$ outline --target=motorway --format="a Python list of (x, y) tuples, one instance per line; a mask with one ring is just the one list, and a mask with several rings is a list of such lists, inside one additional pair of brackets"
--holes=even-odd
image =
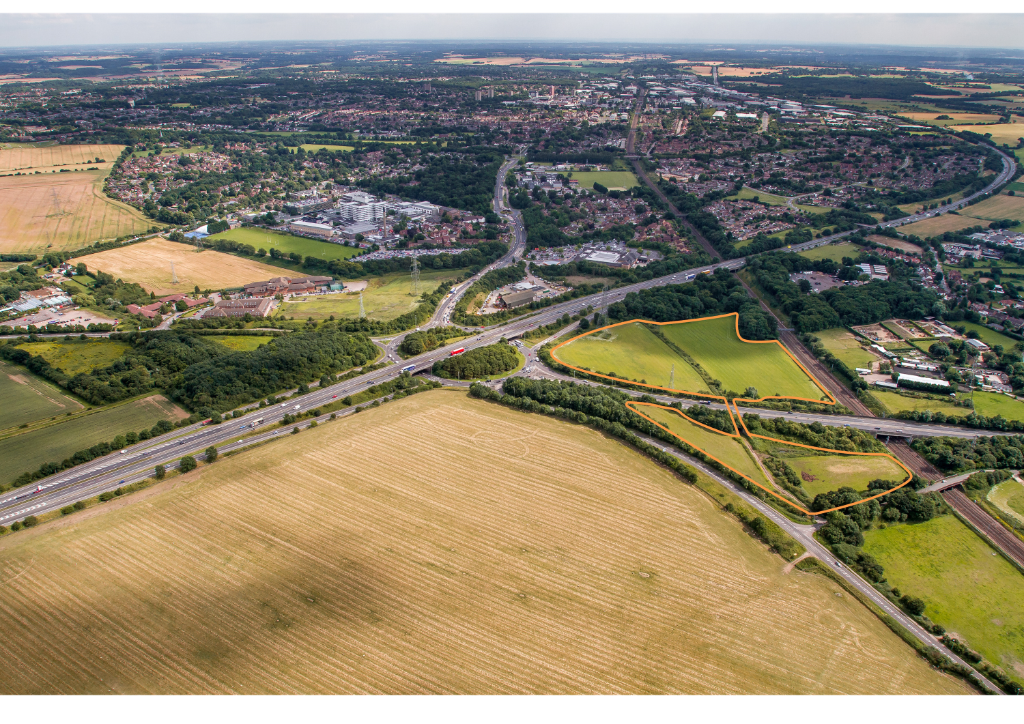
[[(91, 496), (148, 477), (156, 464), (169, 465), (185, 454), (197, 454), (210, 445), (220, 445), (238, 435), (237, 428), (228, 423), (204, 428), (193, 426), (176, 430), (142, 444), (131, 446), (124, 454), (114, 453), (43, 479), (32, 485), (0, 495), (0, 523), (66, 506), (67, 490), (82, 490), (87, 481)], [(393, 338), (385, 345), (385, 359), (395, 364), (322, 389), (313, 385), (310, 393), (295, 401), (305, 410), (328, 403), (333, 399), (358, 393), (373, 385), (396, 378), (406, 369), (414, 373), (428, 371), (435, 361), (447, 357), (458, 347), (470, 349), (517, 337), (538, 326), (550, 324), (566, 313), (572, 315), (590, 306), (601, 308), (622, 300), (627, 294), (649, 288), (692, 281), (699, 274), (721, 268), (735, 271), (746, 263), (740, 258), (686, 270), (560, 303), (503, 324), (483, 329), (474, 337), (439, 348), (400, 363), (394, 350), (404, 335)], [(950, 435), (975, 437), (994, 433), (940, 425), (858, 417), (793, 413), (792, 419), (832, 425), (846, 424), (879, 433), (897, 435), (912, 429), (919, 435)], [(525, 249), (525, 230), (520, 216), (504, 208), (504, 176), (518, 159), (514, 158), (502, 166), (495, 187), (495, 209), (513, 220), (515, 240), (509, 252), (489, 268), (515, 263)], [(458, 286), (438, 307), (429, 324), (447, 324), (455, 302), (486, 269)], [(278, 423), (289, 410), (276, 407), (264, 409), (265, 426)], [(835, 237), (828, 237), (792, 246), (793, 252), (831, 242)], [(994, 180), (989, 190), (1012, 174), (1012, 167)], [(758, 414), (769, 415), (775, 411), (758, 410)]]

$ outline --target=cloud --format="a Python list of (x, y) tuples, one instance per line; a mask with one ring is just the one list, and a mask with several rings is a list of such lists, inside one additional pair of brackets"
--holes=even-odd
[(1024, 15), (833, 14), (829, 15), (789, 14), (766, 15), (744, 14), (214, 14), (9, 14), (0, 17), (0, 48), (39, 46), (284, 41), (364, 41), (368, 40), (475, 41), (583, 41), (689, 43), (844, 44), (992, 48), (1024, 48)]

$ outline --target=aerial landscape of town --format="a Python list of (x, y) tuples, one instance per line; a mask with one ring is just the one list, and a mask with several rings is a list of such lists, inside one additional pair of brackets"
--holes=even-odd
[(0, 652), (2, 694), (953, 694), (1022, 695), (1024, 687), (1024, 53), (996, 48), (600, 42), (184, 42), (0, 48)]

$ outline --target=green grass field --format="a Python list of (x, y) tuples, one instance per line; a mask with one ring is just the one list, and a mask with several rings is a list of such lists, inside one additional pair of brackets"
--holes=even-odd
[(809, 398), (816, 401), (825, 395), (790, 356), (776, 343), (750, 343), (740, 340), (735, 331), (735, 317), (730, 316), (711, 320), (660, 326), (661, 333), (690, 355), (715, 379), (719, 380), (726, 389), (743, 394), (748, 386), (756, 387), (761, 397), (774, 395)]
[(22, 473), (36, 470), (45, 462), (60, 462), (74, 453), (100, 442), (111, 441), (116, 435), (151, 427), (158, 421), (165, 419), (173, 421), (187, 417), (187, 413), (160, 395), (151, 396), (101, 410), (43, 428), (0, 440), (0, 484), (7, 484)]
[(1006, 419), (1024, 421), (1024, 402), (1020, 401), (999, 393), (976, 391), (973, 396), (974, 408), (979, 415), (990, 417), (1001, 415)]
[(206, 339), (224, 346), (233, 351), (249, 351), (254, 350), (271, 341), (274, 338), (269, 336), (245, 335), (230, 335), (218, 336), (207, 336)]
[(1002, 345), (1005, 350), (1011, 350), (1018, 341), (984, 325), (970, 322), (957, 322), (956, 326), (963, 326), (969, 331), (973, 330), (977, 332), (981, 341), (990, 346)]
[(793, 468), (801, 479), (801, 486), (812, 496), (847, 486), (859, 491), (866, 491), (870, 481), (877, 479), (891, 480), (901, 483), (907, 478), (906, 473), (890, 459), (883, 457), (853, 456), (846, 455), (820, 455), (814, 456), (785, 457), (785, 462)]
[(786, 197), (773, 194), (763, 191), (759, 191), (748, 187), (744, 187), (737, 193), (726, 198), (744, 200), (752, 200), (756, 197), (759, 201), (772, 206), (783, 206), (787, 205), (788, 201)]
[(614, 171), (580, 172), (574, 171), (571, 178), (578, 181), (581, 188), (590, 190), (595, 182), (599, 183), (610, 189), (627, 189), (637, 186), (639, 182), (634, 174), (628, 171)]
[(865, 350), (858, 342), (856, 337), (845, 328), (836, 328), (813, 333), (821, 339), (823, 345), (835, 356), (852, 369), (859, 368), (870, 368), (871, 364), (879, 359), (877, 356)]
[(1024, 596), (1024, 576), (953, 515), (943, 515), (924, 523), (895, 525), (865, 532), (864, 550), (873, 556), (884, 566), (889, 582), (904, 592), (922, 598), (928, 607), (924, 613), (990, 660), (1000, 665), (1019, 681), (1024, 681)]
[(108, 366), (121, 356), (131, 347), (128, 343), (103, 339), (86, 339), (88, 340), (30, 342), (18, 345), (18, 349), (23, 349), (34, 355), (41, 356), (53, 366), (62, 370), (67, 374), (73, 376), (80, 373), (87, 373), (96, 368)]
[(0, 399), (3, 403), (0, 407), (0, 430), (83, 409), (81, 404), (65, 395), (56, 388), (25, 369), (5, 362), (0, 361)]
[(904, 410), (929, 410), (933, 412), (941, 412), (948, 415), (965, 416), (970, 414), (971, 410), (963, 407), (957, 407), (949, 402), (924, 398), (913, 398), (901, 395), (895, 392), (883, 391), (876, 388), (871, 388), (869, 393), (885, 406), (891, 414)]
[(1024, 486), (1018, 481), (1011, 478), (992, 488), (987, 495), (987, 499), (1008, 515), (1024, 523)]
[[(421, 296), (411, 294), (412, 284), (410, 273), (396, 273), (369, 278), (369, 286), (363, 294), (363, 303), (367, 317), (376, 320), (391, 320), (416, 308)], [(282, 303), (277, 315), (305, 319), (312, 317), (317, 321), (327, 319), (331, 316), (352, 318), (359, 317), (360, 294), (356, 293), (339, 293), (300, 298), (296, 301)], [(421, 293), (431, 292), (444, 282), (455, 280), (461, 276), (461, 272), (453, 270), (427, 270), (420, 273), (420, 283)]]
[(659, 408), (642, 406), (637, 408), (644, 414), (701, 450), (711, 455), (763, 485), (770, 486), (764, 475), (744, 444), (739, 439), (719, 434), (691, 422), (675, 412)]
[(862, 249), (854, 244), (846, 242), (828, 245), (814, 248), (806, 251), (798, 252), (801, 256), (812, 260), (831, 259), (840, 263), (843, 257), (855, 258), (861, 253)]
[(252, 227), (241, 227), (210, 236), (209, 239), (227, 239), (251, 245), (256, 249), (265, 248), (268, 253), (274, 248), (285, 254), (295, 253), (327, 260), (348, 259), (360, 253), (361, 249), (318, 240), (290, 235)]
[(645, 326), (640, 324), (622, 325), (609, 330), (591, 334), (560, 348), (555, 354), (558, 358), (568, 364), (619, 378), (642, 381), (661, 387), (669, 387), (673, 365), (675, 369), (673, 389), (706, 392), (710, 391), (697, 372)]

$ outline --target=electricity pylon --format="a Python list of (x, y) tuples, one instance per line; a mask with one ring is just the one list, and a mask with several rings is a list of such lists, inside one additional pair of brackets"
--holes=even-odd
[(420, 271), (417, 257), (413, 257), (412, 262), (412, 294), (417, 297), (420, 293)]
[(363, 301), (363, 293), (364, 292), (360, 291), (360, 311), (359, 316), (361, 319), (366, 317)]
[(175, 269), (174, 262), (171, 262), (172, 280), (172, 284), (177, 284), (180, 282), (179, 281), (176, 275)]
[(669, 387), (670, 389), (674, 389), (674, 363), (671, 368), (670, 373)]

